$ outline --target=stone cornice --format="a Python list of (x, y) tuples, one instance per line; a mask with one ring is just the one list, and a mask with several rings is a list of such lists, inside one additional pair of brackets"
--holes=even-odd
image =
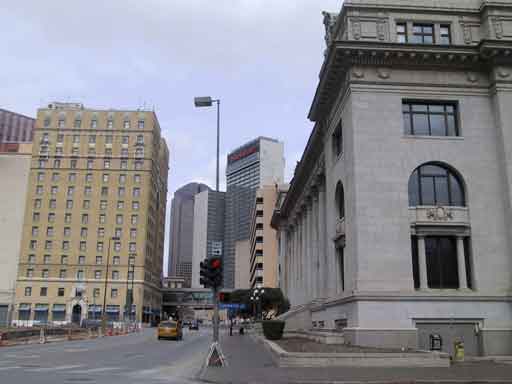
[(350, 41), (337, 41), (332, 44), (322, 70), (318, 87), (309, 114), (310, 121), (319, 121), (329, 110), (344, 83), (343, 79), (347, 77), (349, 68), (356, 66), (376, 66), (397, 68), (401, 67), (410, 68), (438, 68), (483, 71), (495, 65), (512, 65), (512, 41), (484, 40), (480, 44), (472, 46), (457, 46), (423, 45)]

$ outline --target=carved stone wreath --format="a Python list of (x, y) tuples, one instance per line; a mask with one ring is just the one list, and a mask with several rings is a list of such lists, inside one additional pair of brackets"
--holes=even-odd
[(428, 209), (426, 215), (428, 219), (435, 221), (444, 221), (453, 220), (454, 218), (453, 211), (444, 207), (435, 207), (437, 208), (432, 208)]

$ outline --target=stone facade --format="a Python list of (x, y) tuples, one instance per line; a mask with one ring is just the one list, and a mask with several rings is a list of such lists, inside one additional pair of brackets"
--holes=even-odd
[(273, 221), (281, 240), (281, 285), (295, 307), (307, 305), (311, 314), (311, 323), (319, 327), (343, 329), (348, 342), (361, 345), (430, 348), (429, 337), (435, 333), (443, 336), (443, 350), (448, 350), (455, 338), (474, 346), (468, 353), (476, 355), (512, 354), (512, 129), (512, 54), (512, 3), (500, 1), (347, 0), (337, 17), (330, 15), (326, 21), (328, 49), (309, 117), (316, 123), (285, 200), (275, 212)]

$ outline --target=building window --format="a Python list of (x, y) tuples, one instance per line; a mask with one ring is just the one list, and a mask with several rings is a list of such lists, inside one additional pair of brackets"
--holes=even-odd
[[(425, 237), (425, 250), (428, 288), (433, 289), (459, 289), (459, 282), (457, 258), (457, 246), (455, 237), (441, 236), (434, 236), (430, 237)], [(413, 244), (412, 248), (413, 260), (413, 271), (415, 287), (419, 288), (420, 284), (419, 279), (418, 250), (418, 245), (417, 238), (413, 236), (412, 240)], [(468, 260), (466, 253), (466, 266)], [(468, 278), (468, 282), (472, 281)]]
[(101, 279), (101, 272), (100, 270), (96, 270), (95, 273), (95, 279), (97, 279), (97, 280)]
[(137, 170), (141, 170), (143, 166), (143, 161), (135, 161), (135, 169)]
[(124, 201), (117, 201), (117, 209), (120, 210), (124, 209)]
[(34, 222), (38, 222), (40, 219), (40, 213), (38, 212), (34, 212), (32, 216), (33, 216), (32, 218)]
[(84, 189), (84, 195), (86, 196), (90, 196), (92, 193), (92, 188), (89, 186), (85, 186)]
[(141, 175), (139, 174), (135, 174), (134, 177), (134, 183), (139, 184), (140, 184), (141, 180)]
[(65, 128), (65, 120), (63, 119), (59, 119), (58, 122), (58, 128)]
[(119, 184), (125, 184), (126, 180), (126, 174), (120, 174), (119, 177)]
[(98, 297), (100, 296), (100, 289), (98, 288), (94, 288), (93, 292), (93, 296), (97, 298)]
[(140, 197), (140, 188), (136, 188), (138, 187), (134, 188), (133, 187), (132, 196), (133, 197)]
[(90, 200), (84, 200), (83, 203), (83, 209), (88, 210), (86, 209), (90, 209)]
[(87, 162), (87, 169), (93, 169), (94, 165), (94, 160), (92, 159), (88, 159)]
[(60, 159), (56, 159), (55, 158), (53, 167), (56, 168), (60, 168), (61, 164), (61, 163)]
[(61, 258), (61, 263), (62, 265), (66, 265), (68, 261), (68, 256), (64, 255), (62, 255)]
[(131, 223), (132, 225), (136, 225), (138, 221), (138, 215), (132, 215), (131, 218)]
[(118, 190), (118, 197), (124, 197), (125, 193), (125, 188), (123, 187), (119, 187)]
[(70, 159), (70, 168), (72, 169), (76, 169), (77, 167), (77, 160), (72, 159), (71, 161)]
[(81, 230), (80, 234), (82, 238), (86, 238), (88, 234), (88, 229), (86, 227), (82, 227), (84, 228), (81, 228)]
[(52, 227), (48, 227), (47, 230), (47, 236), (49, 237), (53, 237), (54, 235), (54, 228)]
[(130, 238), (132, 239), (136, 239), (137, 235), (137, 230), (135, 229), (130, 229)]
[(125, 120), (123, 124), (124, 129), (129, 129), (130, 127), (130, 122), (129, 120)]
[(336, 185), (336, 190), (335, 194), (337, 211), (338, 215), (338, 219), (343, 219), (345, 216), (345, 203), (344, 190), (343, 186), (341, 182), (338, 182), (337, 187)]
[(67, 200), (66, 203), (66, 209), (72, 209), (73, 207), (73, 200)]
[(105, 200), (101, 200), (100, 203), (100, 210), (106, 210), (107, 208), (107, 201)]
[(69, 227), (64, 227), (63, 234), (64, 237), (70, 237), (71, 233), (71, 228)]
[(88, 220), (89, 216), (88, 214), (82, 214), (82, 218), (81, 220), (82, 224), (88, 224)]
[(109, 181), (109, 174), (103, 174), (103, 179), (102, 177), (103, 183), (108, 183)]
[(124, 135), (123, 137), (122, 135), (122, 144), (129, 144), (129, 136)]
[(58, 288), (58, 296), (61, 297), (65, 296), (65, 288)]
[(37, 241), (35, 240), (31, 240), (30, 243), (29, 247), (31, 250), (35, 250), (37, 247)]
[(124, 148), (121, 151), (121, 157), (128, 157), (128, 149)]
[(70, 245), (69, 241), (63, 241), (62, 244), (62, 250), (69, 250), (70, 247), (68, 246)]
[(407, 27), (406, 23), (397, 23), (396, 28), (397, 42), (400, 43), (407, 43), (408, 39), (407, 38)]
[(116, 224), (121, 225), (123, 224), (123, 215), (116, 215)]
[(59, 273), (59, 278), (61, 279), (65, 279), (66, 277), (66, 272), (68, 272), (64, 269), (61, 269)]
[(129, 265), (135, 265), (135, 258), (134, 256), (130, 256), (129, 259)]
[(413, 29), (412, 44), (423, 44), (428, 45), (434, 43), (434, 28), (433, 24), (413, 24)]
[(51, 195), (56, 195), (58, 192), (58, 186), (52, 186), (51, 189)]
[(33, 276), (33, 274), (34, 270), (32, 269), (27, 269), (26, 276), (28, 278), (32, 278)]
[(122, 237), (122, 228), (115, 228), (114, 236), (119, 238)]
[(81, 252), (82, 251), (86, 251), (86, 243), (85, 241), (81, 241), (80, 244), (79, 248)]
[(43, 276), (41, 277), (46, 279), (47, 277), (48, 279), (49, 273), (48, 269), (43, 269), (42, 272), (41, 276)]
[(49, 118), (45, 118), (44, 121), (44, 127), (46, 128), (50, 127), (51, 123), (51, 119)]
[(134, 279), (134, 275), (133, 271), (128, 271), (127, 278), (128, 280), (132, 280)]
[(112, 271), (112, 279), (114, 280), (118, 280), (119, 278), (119, 271)]
[(31, 296), (32, 290), (32, 288), (30, 287), (25, 287), (25, 293), (24, 291), (25, 296)]
[(28, 263), (30, 264), (34, 264), (35, 262), (35, 255), (29, 255), (28, 258)]
[(35, 199), (34, 202), (34, 206), (33, 204), (34, 209), (40, 209), (42, 205), (42, 203), (41, 199)]
[(113, 120), (109, 119), (107, 122), (107, 127), (108, 129), (112, 129), (113, 127)]
[(335, 156), (335, 158), (339, 157), (342, 154), (343, 150), (343, 134), (342, 123), (340, 119), (340, 121), (333, 132), (332, 139), (332, 144), (333, 152)]
[(92, 121), (91, 119), (91, 123), (90, 125), (91, 129), (96, 129), (97, 127), (97, 121), (98, 120), (94, 119)]
[(451, 43), (451, 29), (449, 25), (441, 25), (440, 28), (440, 43), (443, 45), (450, 45)]
[(47, 287), (41, 287), (40, 290), (40, 296), (44, 297), (47, 296)]
[(89, 138), (89, 144), (95, 144), (96, 142), (96, 135), (90, 135)]
[(259, 236), (255, 238), (255, 242), (258, 243), (263, 243), (263, 237), (261, 236)]
[(70, 213), (66, 213), (64, 219), (65, 223), (67, 223), (67, 224), (71, 223), (72, 219), (72, 214)]
[(102, 187), (101, 190), (101, 196), (108, 196), (108, 187)]
[(72, 196), (74, 195), (74, 190), (76, 189), (72, 186), (69, 186), (67, 190), (67, 196), (71, 197)]
[(117, 253), (118, 252), (121, 250), (121, 243), (119, 242), (115, 242), (114, 245), (114, 249)]
[(78, 270), (76, 275), (78, 280), (84, 280), (84, 271), (82, 270)]
[(458, 136), (457, 111), (457, 105), (453, 103), (426, 103), (403, 101), (403, 113), (405, 133), (409, 135), (430, 136)]
[(37, 181), (39, 182), (43, 182), (44, 180), (45, 175), (44, 172), (39, 172), (37, 176)]
[(51, 250), (53, 246), (53, 244), (51, 240), (47, 240), (46, 242), (45, 240), (45, 249), (47, 250)]
[(98, 232), (97, 236), (100, 238), (103, 238), (105, 234), (105, 229), (103, 227), (99, 227), (101, 228), (98, 228)]
[(143, 120), (139, 120), (138, 123), (138, 129), (144, 129), (145, 123), (145, 121)]
[(104, 168), (106, 169), (110, 169), (111, 162), (109, 161), (111, 160), (104, 160)]
[(132, 204), (132, 210), (139, 210), (139, 207), (140, 205), (138, 201), (133, 201)]
[(409, 207), (424, 206), (466, 206), (463, 184), (459, 176), (454, 172), (442, 165), (435, 163), (428, 163), (421, 166), (414, 171), (409, 181)]
[(43, 261), (45, 265), (46, 264), (47, 265), (51, 263), (51, 255), (44, 255)]
[(39, 185), (37, 186), (36, 187), (36, 194), (38, 195), (42, 195), (43, 193), (43, 186)]
[(113, 259), (113, 264), (115, 265), (119, 265), (120, 263), (120, 256), (114, 256)]
[(32, 227), (32, 237), (37, 237), (39, 234), (39, 228), (35, 226), (36, 227)]
[(87, 183), (91, 183), (93, 179), (93, 175), (91, 173), (87, 173), (89, 174), (86, 174), (85, 178), (85, 182)]
[(98, 265), (102, 264), (103, 258), (102, 260), (102, 256), (96, 256), (96, 264)]
[(112, 144), (113, 142), (113, 137), (112, 135), (108, 135), (106, 136), (105, 137), (105, 144)]
[(105, 224), (106, 220), (106, 216), (105, 214), (101, 214), (99, 217), (99, 223), (101, 224)]
[(51, 199), (49, 202), (49, 208), (52, 209), (56, 209), (56, 201), (55, 199)]
[(111, 298), (117, 298), (118, 296), (118, 289), (112, 289), (111, 292)]
[(124, 170), (128, 168), (128, 164), (127, 160), (121, 160), (120, 164), (120, 168)]
[(104, 245), (103, 242), (97, 242), (97, 252), (103, 252)]
[(132, 242), (130, 243), (129, 244), (129, 252), (134, 253), (132, 252), (136, 252), (136, 243)]

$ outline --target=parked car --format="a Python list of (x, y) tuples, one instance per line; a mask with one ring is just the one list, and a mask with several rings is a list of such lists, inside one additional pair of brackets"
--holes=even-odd
[(157, 336), (158, 340), (165, 339), (183, 340), (182, 326), (180, 321), (168, 320), (170, 321), (164, 321), (159, 324), (157, 332)]

